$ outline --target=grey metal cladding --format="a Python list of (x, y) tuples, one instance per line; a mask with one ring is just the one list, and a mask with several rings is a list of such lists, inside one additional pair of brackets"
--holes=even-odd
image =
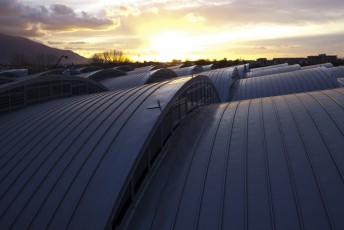
[(88, 66), (84, 67), (77, 69), (79, 72), (84, 73), (94, 72), (95, 71), (101, 70), (104, 68), (97, 66)]
[(53, 75), (47, 75), (49, 76), (33, 77), (24, 78), (7, 84), (0, 85), (0, 113), (23, 107), (28, 105), (58, 98), (102, 92), (109, 90), (104, 86), (92, 80), (80, 77), (73, 76)]
[[(305, 92), (335, 88), (340, 86), (337, 80), (332, 76), (330, 74), (329, 70), (320, 68), (315, 68), (313, 69), (303, 70), (291, 72), (258, 77), (243, 79), (238, 80), (235, 84), (232, 91), (231, 100), (239, 100), (256, 98), (274, 96), (294, 93)], [(263, 86), (263, 90), (256, 90), (258, 84)]]
[(344, 88), (232, 102), (209, 106), (192, 115), (176, 135), (172, 145), (167, 148), (161, 163), (155, 170), (141, 198), (136, 199), (132, 208), (122, 223), (121, 229), (279, 229), (342, 229), (344, 225), (344, 153)]
[(334, 67), (332, 63), (324, 63), (322, 64), (315, 65), (305, 66), (301, 68), (304, 69), (309, 69), (321, 67), (329, 68), (333, 68)]
[(110, 78), (112, 78), (127, 75), (127, 73), (123, 71), (113, 68), (107, 68), (109, 69), (104, 69), (96, 70), (92, 72), (80, 75), (79, 76), (94, 80), (94, 81), (98, 81)]
[[(251, 69), (251, 71), (246, 73), (246, 78), (256, 77), (282, 73), (289, 72), (291, 72), (301, 70), (301, 69), (300, 65), (296, 64), (294, 65), (289, 65), (291, 66), (285, 65), (287, 66), (280, 66), (278, 65), (277, 67), (271, 66), (271, 68), (266, 68), (262, 67), (262, 68)], [(272, 68), (273, 67), (275, 68)]]
[(129, 74), (132, 72), (128, 72), (128, 75), (123, 76), (119, 77), (106, 79), (99, 81), (102, 84), (106, 87), (111, 90), (116, 90), (134, 87), (153, 82), (157, 82), (167, 80), (169, 79), (178, 77), (176, 73), (173, 71), (169, 69), (157, 69), (159, 70), (155, 70), (147, 72), (145, 71), (137, 73)]
[(204, 72), (201, 74), (208, 76), (212, 81), (219, 94), (220, 100), (222, 102), (228, 102), (229, 100), (230, 90), (233, 80), (233, 73), (235, 68), (234, 67), (231, 67), (227, 68), (222, 68)]
[(205, 76), (199, 76), (192, 78), (185, 78), (167, 82), (149, 84), (135, 88), (112, 92), (108, 92), (56, 100), (33, 106), (2, 116), (0, 120), (0, 226), (4, 229), (97, 229), (110, 228), (121, 212), (125, 214), (125, 204), (134, 198), (137, 189), (158, 152), (181, 120), (198, 107), (211, 103), (218, 102), (218, 96), (209, 78)]
[(336, 78), (343, 78), (344, 76), (344, 66), (338, 66), (340, 67), (335, 67), (327, 69), (331, 71), (331, 75)]
[(202, 66), (194, 65), (194, 66), (178, 68), (174, 68), (172, 69), (179, 77), (192, 75), (200, 73), (204, 71), (203, 67)]
[(338, 78), (337, 80), (341, 87), (344, 87), (344, 78)]

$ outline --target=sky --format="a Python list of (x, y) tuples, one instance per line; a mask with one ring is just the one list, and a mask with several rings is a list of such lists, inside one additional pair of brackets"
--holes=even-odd
[(135, 61), (170, 61), (174, 59), (186, 60), (207, 59), (239, 59), (252, 60), (263, 57), (270, 59), (277, 57), (302, 57), (324, 53), (344, 57), (344, 0), (338, 0), (222, 0), (115, 0), (111, 1), (99, 0), (62, 0), (58, 1), (48, 0), (0, 0), (0, 32), (10, 35), (21, 36), (61, 49), (69, 49), (85, 57), (91, 57), (94, 53), (112, 50), (118, 50), (122, 51)]

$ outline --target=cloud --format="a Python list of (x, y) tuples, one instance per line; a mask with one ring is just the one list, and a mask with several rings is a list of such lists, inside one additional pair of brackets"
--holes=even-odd
[(79, 45), (88, 44), (86, 42), (82, 41), (78, 41), (76, 42), (69, 42), (70, 45)]
[(64, 44), (64, 42), (50, 41), (46, 42), (50, 45), (59, 45)]
[(122, 16), (126, 16), (127, 17), (131, 15), (135, 16), (139, 16), (141, 13), (141, 12), (138, 8), (128, 5), (123, 5), (125, 6), (120, 6), (118, 10), (118, 14)]
[(193, 13), (189, 13), (183, 17), (188, 21), (192, 23), (202, 22), (206, 21), (206, 18), (202, 16), (198, 16)]
[(45, 35), (50, 31), (65, 31), (85, 29), (94, 30), (102, 30), (115, 27), (120, 25), (120, 20), (112, 19), (105, 17), (101, 17), (85, 12), (77, 13), (74, 9), (64, 4), (53, 4), (47, 7), (45, 6), (35, 6), (27, 4), (18, 0), (0, 0), (0, 27), (2, 28), (2, 32), (14, 35), (27, 36), (41, 36)]

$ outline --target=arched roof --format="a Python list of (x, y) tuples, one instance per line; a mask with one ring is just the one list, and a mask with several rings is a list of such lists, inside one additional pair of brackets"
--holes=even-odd
[(0, 216), (0, 225), (5, 229), (13, 228), (18, 229), (111, 229), (113, 224), (125, 211), (126, 206), (135, 196), (158, 154), (171, 134), (185, 117), (197, 108), (218, 101), (218, 96), (209, 78), (202, 76), (183, 78), (168, 82), (156, 83), (120, 91), (95, 94), (57, 100), (27, 108), (1, 117), (0, 122), (0, 178)]
[(17, 81), (18, 79), (18, 78), (3, 76), (0, 75), (0, 85), (6, 84), (12, 82)]
[(337, 67), (329, 68), (330, 72), (331, 70), (331, 75), (336, 78), (343, 78), (344, 76), (344, 66), (341, 66)]
[(147, 66), (136, 68), (132, 71), (129, 71), (128, 74), (135, 74), (144, 73), (148, 73), (156, 66), (150, 65), (148, 66)]
[(122, 65), (124, 66), (119, 66), (113, 68), (126, 72), (127, 72), (135, 70), (135, 67), (132, 65)]
[(305, 66), (301, 68), (303, 69), (309, 69), (321, 67), (332, 68), (334, 67), (332, 63), (326, 63), (322, 64), (315, 65)]
[(204, 71), (209, 71), (214, 69), (214, 64), (210, 64), (208, 65), (203, 65), (202, 67)]
[(28, 69), (12, 69), (8, 70), (4, 70), (0, 71), (0, 76), (20, 78), (25, 77), (28, 75)]
[(249, 71), (249, 65), (248, 63), (246, 64), (236, 66), (236, 70), (238, 75), (239, 75), (239, 78), (245, 78), (245, 73)]
[(267, 66), (255, 68), (250, 69), (250, 72), (260, 71), (265, 70), (277, 68), (284, 67), (288, 66), (288, 63), (282, 63), (284, 64), (279, 64), (275, 65)]
[(74, 76), (50, 75), (49, 76), (26, 78), (9, 83), (0, 85), (0, 112), (3, 112), (26, 106), (31, 104), (63, 97), (67, 97), (86, 94), (89, 94), (107, 91), (108, 89), (102, 85), (94, 81), (87, 79)]
[(249, 229), (341, 229), (344, 225), (344, 152), (344, 89), (340, 89), (241, 101), (216, 105), (193, 114), (176, 134), (170, 147), (166, 148), (160, 163), (151, 176), (143, 193), (136, 199), (119, 229)]
[[(258, 69), (253, 69), (249, 72), (246, 73), (246, 78), (256, 77), (282, 73), (296, 71), (301, 69), (300, 65), (296, 64), (294, 65), (289, 65), (291, 66), (285, 65), (287, 66), (279, 66), (279, 67), (263, 69), (257, 68)], [(254, 70), (256, 71), (253, 71)]]
[(340, 86), (344, 87), (344, 78), (337, 78), (337, 80), (340, 85)]
[(221, 103), (222, 102), (228, 102), (229, 100), (229, 94), (233, 81), (233, 76), (235, 69), (235, 67), (231, 67), (227, 68), (223, 68), (204, 72), (201, 74), (208, 76), (212, 81), (219, 95)]
[(202, 67), (203, 66), (194, 65), (194, 66), (178, 68), (172, 70), (179, 76), (179, 77), (192, 75), (200, 73), (204, 71)]
[(143, 85), (148, 83), (162, 81), (173, 78), (178, 77), (174, 71), (167, 69), (158, 69), (160, 70), (156, 70), (148, 72), (143, 72), (131, 74), (129, 71), (128, 75), (119, 77), (106, 79), (99, 81), (102, 84), (106, 87), (111, 90), (117, 90), (121, 89), (134, 87)]
[(62, 68), (64, 69), (56, 69), (43, 72), (31, 75), (28, 76), (31, 77), (39, 77), (53, 75), (60, 75), (58, 74), (65, 75), (78, 75), (82, 73), (77, 70), (73, 69), (68, 69)]
[(319, 68), (314, 68), (316, 69), (303, 70), (272, 75), (251, 78), (243, 79), (238, 80), (233, 87), (233, 91), (231, 91), (231, 100), (239, 100), (263, 97), (267, 97), (272, 96), (288, 94), (302, 92), (308, 92), (310, 91), (327, 89), (339, 87), (339, 85), (335, 78), (331, 77), (329, 72), (325, 69)]
[(127, 73), (123, 71), (114, 68), (110, 68), (108, 69), (103, 69), (91, 72), (92, 73), (87, 73), (79, 76), (83, 77), (97, 81), (103, 80), (105, 79), (117, 77), (127, 75)]
[(85, 67), (79, 68), (78, 71), (82, 73), (87, 73), (96, 71), (104, 69), (102, 67), (96, 66), (87, 66)]

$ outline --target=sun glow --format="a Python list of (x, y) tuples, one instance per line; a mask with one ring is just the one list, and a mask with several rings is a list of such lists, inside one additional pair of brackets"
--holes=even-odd
[(154, 59), (165, 62), (174, 59), (181, 59), (179, 60), (191, 59), (193, 60), (198, 58), (197, 51), (193, 45), (193, 39), (189, 38), (181, 32), (165, 32), (152, 37), (150, 41), (150, 49), (156, 54)]

